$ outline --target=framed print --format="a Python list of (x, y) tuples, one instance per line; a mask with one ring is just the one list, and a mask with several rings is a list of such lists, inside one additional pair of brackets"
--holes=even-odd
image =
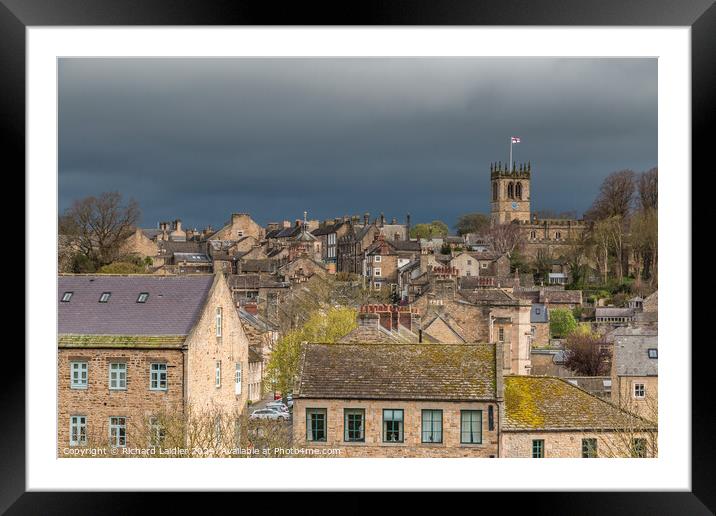
[(104, 511), (106, 495), (119, 513), (133, 508), (123, 491), (436, 491), (525, 492), (513, 499), (554, 512), (710, 513), (715, 505), (709, 474), (713, 461), (705, 381), (705, 347), (692, 345), (691, 260), (691, 170), (705, 161), (705, 126), (712, 111), (714, 7), (703, 1), (661, 11), (652, 3), (578, 3), (565, 11), (543, 1), (524, 11), (515, 2), (477, 7), (469, 3), (357, 6), (350, 18), (335, 8), (271, 11), (255, 3), (127, 3), (3, 2), (1, 8), (4, 140), (27, 184), (26, 345), (24, 357), (13, 358), (3, 413), (7, 414), (2, 507), (12, 513), (73, 503), (86, 512)]

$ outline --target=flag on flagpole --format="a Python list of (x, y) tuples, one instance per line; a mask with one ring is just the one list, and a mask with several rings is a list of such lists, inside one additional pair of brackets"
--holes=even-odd
[(515, 144), (516, 143), (520, 143), (520, 138), (518, 137), (511, 137), (511, 143)]

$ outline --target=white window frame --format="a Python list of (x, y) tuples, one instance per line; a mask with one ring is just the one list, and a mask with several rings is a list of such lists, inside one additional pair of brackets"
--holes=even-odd
[(83, 446), (87, 444), (87, 416), (73, 415), (70, 418), (70, 423), (69, 446)]
[(480, 262), (480, 266), (483, 270), (484, 269), (488, 268), (488, 263), (486, 262), (482, 262), (481, 264)]
[(381, 256), (379, 255), (375, 255), (374, 258), (374, 262), (381, 262)]
[[(109, 439), (111, 447), (126, 447), (126, 416), (110, 416), (109, 421)], [(122, 430), (124, 435), (119, 434)], [(113, 419), (118, 421), (113, 423)], [(123, 420), (120, 424), (119, 420)]]
[[(88, 362), (84, 361), (71, 361), (70, 364), (70, 389), (88, 389)], [(77, 367), (79, 369), (78, 373), (78, 378), (81, 382), (75, 382), (75, 376), (74, 374)], [(82, 367), (78, 366), (84, 366), (84, 376), (85, 374), (84, 382), (82, 382)]]
[(379, 282), (374, 282), (374, 289), (377, 290), (381, 290), (381, 283)]
[(144, 304), (145, 304), (148, 299), (149, 295), (150, 294), (146, 292), (142, 292), (138, 295), (137, 302), (137, 303)]
[(155, 417), (149, 417), (149, 428), (150, 432), (149, 437), (149, 447), (161, 447), (164, 442), (166, 438), (166, 430), (163, 425), (159, 422), (159, 418)]
[[(126, 362), (110, 362), (108, 367), (109, 371), (109, 390), (127, 390), (127, 372), (128, 368)], [(116, 370), (117, 373), (116, 378), (113, 378), (113, 366), (124, 366)], [(123, 386), (122, 385), (122, 378), (121, 376), (122, 368), (124, 373)], [(113, 386), (113, 380), (116, 380), (116, 386)]]
[[(166, 362), (154, 362), (150, 364), (150, 384), (149, 388), (153, 391), (168, 391), (168, 370)], [(161, 386), (162, 382), (162, 373), (164, 377), (164, 387)], [(156, 383), (156, 386), (153, 385)]]
[(215, 387), (220, 389), (221, 385), (221, 360), (217, 360), (215, 363)]
[(111, 297), (111, 292), (103, 292), (100, 297), (99, 300), (100, 303), (108, 303), (108, 302)]
[(223, 311), (222, 307), (217, 307), (216, 309), (215, 320), (215, 324), (216, 336), (218, 337), (222, 337), (223, 315)]
[(376, 277), (381, 277), (381, 273), (382, 271), (380, 267), (377, 267), (373, 268), (373, 275)]
[(235, 363), (235, 394), (240, 395), (242, 391), (242, 367), (240, 362)]
[(68, 292), (64, 292), (62, 298), (61, 297), (61, 302), (70, 302), (73, 295), (73, 292), (71, 291), (66, 291)]
[[(634, 382), (632, 391), (633, 393), (633, 397), (636, 399), (645, 399), (646, 391), (646, 387), (644, 383), (640, 382)], [(637, 392), (638, 390), (642, 392), (641, 393), (640, 396)]]

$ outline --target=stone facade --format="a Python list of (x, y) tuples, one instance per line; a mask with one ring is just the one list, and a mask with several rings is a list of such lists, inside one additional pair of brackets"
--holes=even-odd
[(147, 237), (143, 230), (140, 228), (136, 228), (135, 232), (126, 239), (120, 246), (120, 254), (125, 255), (131, 255), (138, 256), (142, 258), (148, 257), (155, 258), (159, 253), (159, 248), (156, 242)]
[(633, 438), (643, 438), (647, 440), (647, 457), (654, 457), (656, 449), (653, 441), (654, 437), (651, 433), (635, 433), (613, 432), (604, 430), (592, 431), (551, 431), (517, 432), (503, 430), (500, 436), (500, 443), (501, 457), (514, 458), (531, 458), (533, 450), (533, 440), (544, 440), (544, 458), (582, 458), (582, 439), (596, 439), (597, 447), (597, 457), (620, 457), (629, 456), (629, 441)]
[[(340, 450), (340, 454), (331, 456), (342, 457), (496, 457), (498, 453), (498, 415), (501, 408), (497, 402), (457, 402), (433, 401), (309, 399), (294, 399), (293, 445), (297, 447), (312, 448), (326, 447)], [(460, 410), (482, 410), (482, 444), (460, 444)], [(383, 443), (383, 409), (402, 409), (404, 412), (403, 443)], [(442, 410), (442, 443), (423, 443), (421, 437), (421, 418), (422, 410)], [(306, 409), (320, 408), (327, 409), (327, 436), (324, 442), (307, 441), (306, 422)], [(365, 409), (364, 442), (345, 442), (344, 409)], [(493, 430), (489, 429), (488, 409), (493, 406), (494, 421)]]
[(239, 240), (246, 236), (251, 236), (258, 240), (262, 239), (266, 231), (251, 218), (249, 214), (245, 213), (233, 213), (229, 222), (221, 229), (209, 237), (209, 240)]

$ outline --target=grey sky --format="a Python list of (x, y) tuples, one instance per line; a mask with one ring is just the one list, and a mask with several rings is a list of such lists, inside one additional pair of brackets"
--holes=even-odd
[(589, 207), (603, 178), (610, 172), (628, 167), (640, 172), (657, 165), (657, 60), (645, 59), (458, 58), (136, 59), (61, 59), (59, 63), (59, 204), (62, 211), (76, 198), (116, 190), (140, 202), (144, 227), (178, 217), (191, 227), (220, 226), (232, 212), (249, 212), (258, 222), (300, 218), (306, 209), (310, 218), (326, 218), (368, 212), (401, 219), (410, 211), (414, 222), (442, 219), (452, 227), (460, 213), (489, 210), (489, 162), (509, 159), (509, 136), (521, 136), (522, 143), (514, 146), (514, 160), (532, 162), (532, 209), (575, 210), (580, 213)]

